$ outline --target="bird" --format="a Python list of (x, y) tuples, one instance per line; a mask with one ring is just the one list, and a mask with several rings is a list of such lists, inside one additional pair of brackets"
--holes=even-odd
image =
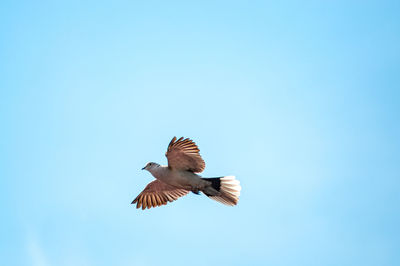
[(155, 180), (149, 183), (141, 193), (133, 200), (131, 204), (136, 204), (137, 209), (141, 208), (143, 210), (164, 205), (186, 195), (190, 192), (197, 194), (203, 193), (210, 198), (214, 200), (229, 206), (237, 205), (239, 199), (241, 188), (239, 180), (235, 179), (235, 176), (228, 176), (204, 178), (199, 175), (205, 168), (205, 163), (200, 154), (200, 150), (194, 141), (188, 138), (182, 137), (178, 139), (174, 136), (169, 144), (165, 155), (168, 161), (168, 165), (164, 166), (154, 162), (149, 162), (141, 170), (146, 170), (152, 174)]

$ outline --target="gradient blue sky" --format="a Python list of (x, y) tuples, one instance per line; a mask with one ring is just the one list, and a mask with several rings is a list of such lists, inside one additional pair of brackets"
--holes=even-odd
[[(0, 209), (0, 265), (58, 265), (259, 265), (292, 266), (333, 265), (394, 266), (400, 264), (400, 90), (400, 1), (237, 1), (3, 1), (0, 5)], [(136, 210), (130, 203), (152, 178), (148, 172), (139, 171), (149, 160), (166, 164), (164, 153), (168, 143), (174, 135), (189, 137), (197, 141), (207, 165), (204, 176), (236, 175), (243, 187), (240, 204), (232, 209), (204, 197), (191, 194), (169, 205), (147, 211)]]

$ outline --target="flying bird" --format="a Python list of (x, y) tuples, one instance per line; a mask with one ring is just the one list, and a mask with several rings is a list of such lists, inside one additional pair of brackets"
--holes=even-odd
[(241, 188), (240, 183), (234, 176), (229, 176), (208, 178), (204, 178), (199, 175), (205, 168), (205, 163), (200, 155), (198, 146), (191, 139), (182, 137), (178, 139), (174, 136), (167, 148), (166, 156), (168, 161), (168, 166), (163, 166), (153, 162), (149, 162), (142, 169), (150, 172), (156, 179), (148, 184), (145, 188), (131, 203), (136, 204), (136, 208), (149, 209), (149, 208), (164, 205), (186, 195), (190, 192), (197, 194), (202, 192), (210, 198), (226, 205), (233, 206), (238, 203)]

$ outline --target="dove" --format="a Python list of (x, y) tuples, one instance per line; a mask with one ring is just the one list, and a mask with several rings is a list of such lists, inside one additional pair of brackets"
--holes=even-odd
[(141, 170), (146, 170), (152, 174), (155, 180), (149, 183), (141, 193), (133, 200), (131, 204), (136, 204), (136, 208), (149, 209), (153, 207), (161, 206), (174, 201), (190, 192), (197, 194), (203, 193), (210, 198), (214, 200), (229, 206), (237, 205), (239, 198), (241, 189), (240, 182), (233, 176), (228, 176), (204, 178), (199, 175), (205, 168), (205, 163), (200, 154), (200, 151), (195, 142), (188, 138), (179, 138), (173, 137), (168, 146), (166, 154), (168, 165), (164, 166), (154, 162), (149, 162)]

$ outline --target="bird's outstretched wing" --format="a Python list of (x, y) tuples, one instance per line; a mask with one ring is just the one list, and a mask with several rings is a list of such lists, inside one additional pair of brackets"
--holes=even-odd
[(191, 171), (195, 173), (199, 173), (203, 171), (205, 167), (205, 163), (201, 157), (199, 151), (200, 151), (196, 144), (192, 140), (187, 138), (185, 139), (182, 137), (177, 140), (175, 136), (169, 144), (166, 154), (168, 161), (168, 166), (173, 169), (177, 169)]
[(162, 205), (166, 205), (168, 201), (170, 202), (174, 201), (183, 196), (189, 193), (189, 191), (184, 189), (178, 188), (167, 184), (159, 180), (154, 180), (148, 184), (142, 192), (133, 200), (132, 204), (137, 203), (136, 208), (142, 207), (142, 209), (160, 206)]

